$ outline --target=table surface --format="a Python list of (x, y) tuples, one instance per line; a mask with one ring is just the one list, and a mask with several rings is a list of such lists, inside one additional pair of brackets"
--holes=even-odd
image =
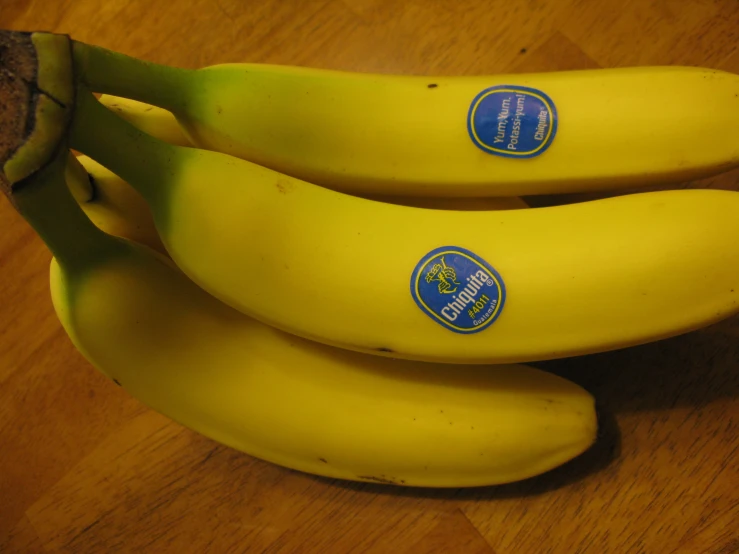
[[(739, 545), (739, 326), (734, 320), (678, 338), (611, 353), (540, 364), (585, 386), (597, 397), (602, 409), (601, 440), (583, 456), (545, 475), (516, 484), (469, 490), (414, 490), (320, 479), (280, 468), (216, 444), (151, 411), (94, 370), (73, 348), (53, 314), (48, 287), (49, 251), (5, 201), (0, 203), (0, 267), (0, 553), (198, 552), (246, 552), (539, 554), (550, 553), (738, 553)], [(699, 65), (739, 72), (739, 3), (735, 0), (559, 0), (555, 2), (520, 0), (480, 2), (461, 0), (200, 0), (161, 2), (137, 0), (4, 0), (0, 6), (0, 27), (54, 31), (150, 60), (186, 67), (242, 60), (373, 72), (459, 75), (661, 64)], [(739, 171), (690, 185), (737, 189)], [(726, 129), (727, 140), (735, 140), (737, 129)]]

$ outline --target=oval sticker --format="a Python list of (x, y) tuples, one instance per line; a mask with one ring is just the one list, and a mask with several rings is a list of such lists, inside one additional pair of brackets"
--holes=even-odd
[(544, 92), (533, 88), (513, 85), (500, 85), (485, 89), (475, 97), (471, 104), (468, 115), (468, 132), (475, 145), (486, 152), (504, 157), (529, 158), (541, 155), (551, 144), (557, 132), (557, 115), (554, 103)]
[(505, 302), (506, 292), (503, 279), (491, 265), (472, 252), (461, 247), (447, 246), (434, 249), (420, 260), (413, 271), (411, 281), (411, 293), (414, 300), (421, 310), (439, 324), (454, 332), (470, 334), (478, 332), (488, 327), (499, 317)]

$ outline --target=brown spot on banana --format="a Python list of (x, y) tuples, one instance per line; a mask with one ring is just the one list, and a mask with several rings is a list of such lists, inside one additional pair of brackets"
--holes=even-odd
[(294, 186), (291, 182), (286, 179), (278, 179), (275, 184), (276, 187), (281, 194), (287, 194), (291, 192)]

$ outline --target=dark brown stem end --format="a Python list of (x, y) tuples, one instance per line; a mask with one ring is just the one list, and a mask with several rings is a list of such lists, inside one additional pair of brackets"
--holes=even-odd
[(71, 53), (71, 42), (67, 36), (44, 33), (35, 33), (0, 31), (0, 189), (13, 202), (12, 193), (26, 180), (53, 160), (59, 148), (66, 145), (66, 137), (74, 102), (74, 77)]

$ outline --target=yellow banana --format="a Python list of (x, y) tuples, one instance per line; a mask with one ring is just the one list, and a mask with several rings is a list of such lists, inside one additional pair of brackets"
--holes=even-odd
[(465, 77), (375, 75), (262, 64), (222, 64), (193, 71), (158, 65), (74, 41), (74, 57), (82, 78), (92, 90), (133, 98), (172, 110), (195, 145), (227, 153), (304, 180), (354, 194), (445, 196), (493, 196), (588, 191), (683, 181), (712, 175), (739, 165), (739, 140), (726, 130), (739, 128), (739, 76), (706, 68), (684, 67), (644, 67)]
[[(139, 129), (163, 141), (180, 146), (192, 146), (176, 119), (169, 111), (134, 100), (107, 95), (102, 95), (99, 99), (101, 103), (121, 117), (131, 123)], [(519, 197), (514, 196), (506, 197), (483, 197), (479, 198), (455, 197), (446, 198), (442, 197), (362, 195), (357, 195), (384, 202), (412, 206), (440, 209), (473, 210), (512, 209), (518, 209), (527, 207), (526, 202)]]
[[(504, 483), (540, 474), (580, 454), (595, 441), (597, 423), (592, 396), (572, 382), (527, 366), (469, 367), (393, 360), (326, 347), (270, 328), (227, 307), (195, 285), (162, 256), (149, 249), (101, 232), (82, 212), (64, 184), (64, 152), (59, 150), (54, 160), (6, 191), (18, 209), (48, 244), (54, 256), (49, 273), (54, 309), (73, 343), (91, 363), (145, 404), (203, 435), (257, 457), (293, 469), (334, 478), (409, 486), (462, 487)], [(82, 159), (102, 191), (83, 207), (100, 204), (97, 216), (114, 213), (127, 216), (111, 224), (121, 231), (120, 222), (147, 219), (137, 203), (116, 205), (117, 193), (107, 189), (112, 181), (94, 164)]]
[(114, 174), (93, 160), (85, 156), (76, 157), (70, 156), (67, 165), (66, 180), (72, 193), (90, 220), (106, 233), (131, 240), (145, 245), (165, 255), (166, 250), (159, 237), (146, 202), (140, 194)]
[(108, 95), (101, 95), (99, 100), (102, 104), (122, 118), (128, 121), (142, 131), (165, 142), (180, 146), (193, 146), (172, 113), (162, 108), (134, 100)]
[(151, 206), (160, 236), (177, 265), (199, 285), (242, 312), (291, 333), (341, 347), (402, 358), (467, 363), (498, 363), (532, 361), (607, 350), (664, 338), (704, 326), (738, 311), (739, 253), (732, 238), (739, 235), (739, 193), (713, 190), (682, 190), (645, 193), (562, 206), (521, 210), (472, 212), (419, 209), (371, 201), (325, 189), (221, 153), (166, 145), (140, 132), (101, 106), (89, 93), (80, 95), (71, 137), (73, 147), (97, 159), (136, 187)]
[(91, 177), (75, 155), (71, 152), (68, 152), (68, 159), (65, 171), (66, 176), (66, 180), (70, 185), (70, 190), (77, 202), (82, 204), (91, 201), (95, 195), (95, 189)]

